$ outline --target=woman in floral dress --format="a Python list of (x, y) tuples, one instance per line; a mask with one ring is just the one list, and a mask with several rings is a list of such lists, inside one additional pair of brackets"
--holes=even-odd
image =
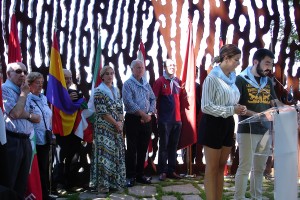
[(91, 186), (98, 190), (99, 193), (107, 193), (110, 189), (119, 190), (125, 186), (126, 182), (125, 155), (125, 150), (123, 137), (122, 133), (123, 129), (123, 105), (117, 88), (113, 86), (114, 74), (114, 69), (109, 66), (104, 66), (101, 71), (100, 74), (102, 81), (99, 87), (95, 89), (94, 100), (96, 119), (94, 126), (94, 135), (93, 156), (91, 168)]

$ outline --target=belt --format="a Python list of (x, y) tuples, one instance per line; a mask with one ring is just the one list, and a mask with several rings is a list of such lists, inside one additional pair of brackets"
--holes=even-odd
[(28, 139), (30, 136), (30, 134), (20, 133), (13, 132), (8, 130), (6, 130), (7, 135), (9, 135), (16, 138), (24, 139)]

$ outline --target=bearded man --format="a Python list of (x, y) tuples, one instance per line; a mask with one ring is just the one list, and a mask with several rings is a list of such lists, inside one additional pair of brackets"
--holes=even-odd
[[(247, 187), (248, 177), (251, 170), (250, 183), (250, 189), (251, 199), (262, 199), (262, 188), (263, 174), (268, 156), (270, 154), (271, 144), (271, 134), (270, 130), (271, 126), (271, 122), (256, 122), (258, 123), (244, 124), (239, 124), (238, 129), (237, 139), (239, 147), (239, 166), (235, 178), (235, 199), (245, 199), (245, 195)], [(270, 51), (266, 49), (259, 49), (254, 53), (253, 60), (253, 66), (248, 67), (237, 76), (236, 83), (241, 95), (239, 104), (247, 106), (247, 111), (246, 115), (239, 115), (239, 122), (258, 113), (262, 112), (274, 106), (283, 105), (277, 98), (275, 92), (272, 81), (267, 75), (271, 72), (274, 64), (274, 54)], [(258, 146), (262, 147), (258, 152), (257, 148)], [(264, 143), (260, 142), (264, 139), (266, 139)]]

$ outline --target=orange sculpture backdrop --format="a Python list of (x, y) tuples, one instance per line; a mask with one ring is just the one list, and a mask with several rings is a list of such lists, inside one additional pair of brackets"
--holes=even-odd
[[(250, 65), (249, 60), (251, 49), (264, 47), (272, 49), (276, 55), (275, 77), (282, 82), (284, 72), (287, 71), (288, 77), (288, 86), (293, 85), (295, 95), (299, 100), (299, 84), (300, 68), (293, 76), (293, 69), (295, 62), (295, 53), (300, 50), (299, 36), (292, 41), (290, 34), (294, 23), (296, 33), (300, 34), (300, 6), (298, 0), (284, 1), (272, 1), (268, 5), (267, 1), (263, 1), (259, 4), (252, 0), (247, 3), (241, 0), (235, 1), (200, 1), (185, 1), (181, 0), (173, 1), (164, 0), (152, 1), (148, 0), (126, 1), (121, 0), (99, 1), (57, 1), (46, 1), (42, 3), (38, 1), (3, 0), (1, 8), (2, 21), (0, 23), (2, 34), (0, 38), (0, 53), (1, 63), (5, 71), (7, 60), (7, 46), (9, 31), (10, 17), (15, 11), (19, 29), (19, 36), (22, 50), (23, 62), (33, 71), (40, 71), (46, 76), (48, 72), (52, 32), (56, 29), (59, 40), (63, 65), (75, 74), (73, 82), (89, 97), (88, 91), (91, 85), (91, 74), (94, 62), (94, 56), (100, 31), (102, 39), (102, 53), (104, 64), (112, 64), (116, 70), (117, 85), (121, 88), (125, 78), (130, 74), (129, 65), (132, 60), (136, 58), (140, 37), (143, 41), (147, 52), (147, 69), (149, 73), (151, 84), (162, 72), (162, 61), (168, 57), (172, 57), (176, 60), (178, 68), (182, 65), (183, 53), (186, 40), (185, 35), (186, 27), (189, 17), (193, 23), (195, 52), (198, 66), (202, 67), (201, 77), (204, 77), (206, 69), (211, 57), (216, 56), (219, 38), (219, 34), (224, 42), (228, 42), (228, 38), (232, 38), (232, 43), (239, 45), (243, 53), (242, 68)], [(277, 85), (278, 96), (284, 92), (281, 86)], [(266, 37), (271, 38), (271, 45), (266, 43)], [(295, 22), (293, 23), (291, 16), (295, 15)], [(245, 21), (245, 25), (241, 25), (241, 18)], [(289, 4), (295, 9), (291, 11)], [(256, 39), (251, 40), (250, 36)]]

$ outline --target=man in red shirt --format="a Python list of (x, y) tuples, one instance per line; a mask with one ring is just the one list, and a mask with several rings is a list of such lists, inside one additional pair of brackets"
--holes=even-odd
[(159, 180), (164, 181), (166, 177), (171, 178), (178, 179), (182, 177), (175, 173), (175, 169), (177, 157), (177, 146), (179, 141), (182, 124), (181, 120), (180, 107), (181, 81), (175, 76), (176, 70), (176, 66), (173, 60), (167, 59), (164, 63), (164, 71), (163, 75), (155, 81), (153, 88), (154, 93), (157, 99), (158, 128), (160, 138), (159, 142), (158, 165), (158, 170), (160, 174)]

